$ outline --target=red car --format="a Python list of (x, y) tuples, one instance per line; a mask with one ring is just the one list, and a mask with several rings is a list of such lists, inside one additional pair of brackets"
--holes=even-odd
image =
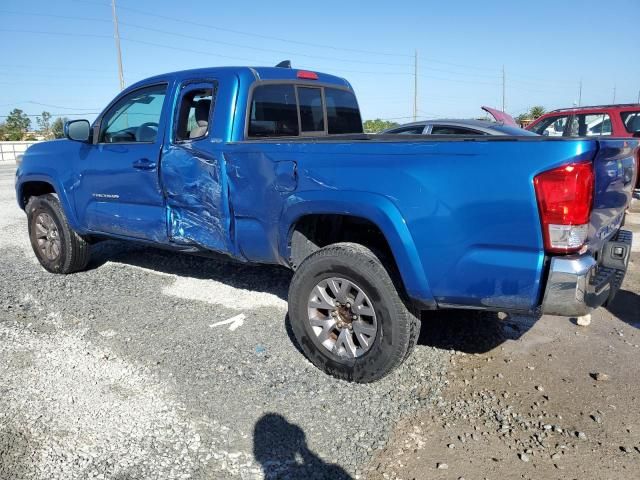
[[(544, 114), (525, 128), (540, 135), (549, 136), (581, 137), (602, 136), (625, 137), (640, 137), (640, 104), (620, 104), (616, 105), (589, 106), (560, 109)], [(636, 191), (640, 194), (640, 174), (636, 186)], [(640, 169), (640, 157), (638, 161)]]

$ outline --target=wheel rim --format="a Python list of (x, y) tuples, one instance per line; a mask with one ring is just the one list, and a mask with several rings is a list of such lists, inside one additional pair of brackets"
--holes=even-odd
[(59, 257), (61, 250), (61, 241), (58, 228), (50, 214), (42, 212), (36, 217), (35, 226), (35, 235), (38, 247), (42, 256), (51, 261), (55, 260)]
[(308, 302), (308, 316), (311, 327), (321, 345), (326, 349), (340, 357), (347, 358), (356, 358), (361, 356), (369, 350), (374, 343), (377, 333), (377, 318), (373, 305), (365, 291), (352, 281), (338, 277), (332, 277), (318, 282), (311, 292)]

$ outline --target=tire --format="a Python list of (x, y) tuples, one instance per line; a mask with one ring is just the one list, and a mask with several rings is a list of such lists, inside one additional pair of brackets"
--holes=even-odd
[(332, 376), (349, 381), (364, 383), (379, 380), (396, 368), (407, 358), (417, 341), (419, 330), (419, 321), (416, 310), (401, 295), (393, 279), (396, 275), (386, 269), (378, 256), (365, 246), (353, 243), (337, 243), (318, 250), (305, 259), (295, 273), (289, 289), (288, 304), (292, 332), (304, 354), (314, 365)]
[(90, 255), (90, 245), (70, 227), (56, 195), (52, 194), (47, 194), (42, 196), (32, 197), (29, 201), (26, 208), (28, 221), (28, 228), (31, 245), (38, 260), (43, 267), (51, 273), (66, 274), (80, 271), (85, 269), (89, 261)]

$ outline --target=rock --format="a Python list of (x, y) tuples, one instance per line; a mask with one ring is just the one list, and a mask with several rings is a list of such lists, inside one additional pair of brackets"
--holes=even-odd
[(585, 433), (580, 431), (576, 431), (575, 434), (577, 438), (582, 440), (586, 440), (587, 437)]
[(535, 387), (536, 389), (537, 390), (541, 392), (545, 391), (544, 390), (544, 387), (539, 385)]
[(561, 454), (559, 453), (555, 453), (551, 455), (551, 459), (554, 460), (560, 459), (561, 458)]
[(455, 448), (455, 444), (451, 443), (447, 445), (449, 449), (453, 449)]
[(602, 422), (602, 417), (599, 415), (595, 414), (590, 416), (592, 420), (599, 424), (603, 423)]
[(589, 326), (591, 322), (591, 316), (592, 315), (589, 314), (582, 316), (576, 318), (575, 320), (577, 325), (582, 326)]
[(608, 374), (600, 372), (594, 372), (596, 373), (591, 373), (590, 375), (594, 380), (599, 381), (606, 381), (610, 378)]
[(437, 469), (439, 469), (444, 470), (449, 468), (447, 463), (437, 463)]
[(529, 462), (530, 460), (529, 456), (525, 453), (521, 453), (520, 452), (519, 457), (522, 462)]

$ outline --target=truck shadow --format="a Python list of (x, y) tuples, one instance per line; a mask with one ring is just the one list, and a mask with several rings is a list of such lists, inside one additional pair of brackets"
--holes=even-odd
[(326, 463), (308, 448), (305, 432), (298, 426), (289, 422), (281, 415), (273, 413), (267, 413), (257, 421), (254, 428), (253, 443), (253, 451), (254, 457), (261, 465), (265, 480), (288, 479), (296, 480), (301, 479), (317, 478), (337, 480), (351, 480), (352, 478), (347, 472), (338, 465)]
[(110, 261), (147, 269), (155, 272), (180, 276), (202, 280), (214, 280), (235, 288), (273, 294), (286, 301), (288, 289), (292, 274), (290, 270), (279, 266), (242, 263), (224, 255), (214, 253), (204, 256), (159, 249), (144, 245), (109, 240), (93, 245), (89, 269), (99, 268)]
[(619, 319), (635, 328), (640, 329), (640, 297), (637, 293), (626, 290), (619, 290), (616, 295), (612, 303), (607, 306), (607, 310)]
[(421, 327), (418, 344), (441, 349), (461, 351), (467, 353), (486, 353), (508, 340), (517, 340), (529, 330), (534, 325), (538, 318), (533, 316), (500, 314), (496, 312), (486, 312), (466, 310), (442, 310), (440, 311), (425, 311), (422, 315)]

